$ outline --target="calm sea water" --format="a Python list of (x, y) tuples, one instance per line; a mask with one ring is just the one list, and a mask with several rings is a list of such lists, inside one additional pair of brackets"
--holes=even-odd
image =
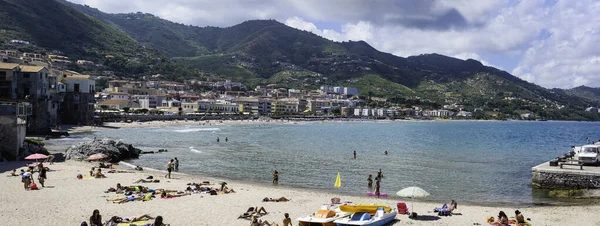
[[(288, 186), (348, 193), (362, 195), (371, 190), (367, 186), (367, 176), (381, 169), (384, 175), (381, 185), (383, 193), (388, 193), (393, 196), (400, 189), (411, 186), (418, 186), (433, 194), (425, 199), (445, 201), (452, 199), (483, 204), (506, 203), (518, 203), (525, 204), (550, 201), (531, 191), (531, 167), (549, 160), (567, 151), (571, 145), (582, 145), (587, 137), (596, 140), (600, 139), (600, 123), (576, 122), (402, 122), (398, 123), (356, 122), (330, 122), (326, 123), (190, 126), (107, 130), (48, 142), (58, 148), (65, 148), (75, 143), (96, 138), (120, 139), (144, 150), (169, 149), (168, 153), (145, 155), (131, 163), (147, 167), (164, 170), (169, 159), (176, 157), (180, 160), (180, 171), (184, 172), (270, 184), (273, 170), (280, 171), (280, 186)], [(338, 189), (333, 186), (338, 171), (342, 177), (342, 187)], [(353, 151), (357, 151), (357, 160), (353, 159)], [(221, 142), (215, 142), (218, 136)], [(387, 150), (389, 155), (382, 154)]]

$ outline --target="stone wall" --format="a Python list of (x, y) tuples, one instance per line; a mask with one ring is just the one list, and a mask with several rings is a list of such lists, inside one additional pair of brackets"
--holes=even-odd
[(12, 115), (0, 115), (0, 151), (3, 157), (9, 156), (13, 157), (17, 157), (18, 153), (19, 145), (18, 133), (17, 128), (17, 117)]
[(537, 170), (533, 170), (532, 175), (532, 188), (551, 189), (596, 189), (600, 188), (600, 174), (596, 174), (583, 172), (568, 172), (553, 171)]

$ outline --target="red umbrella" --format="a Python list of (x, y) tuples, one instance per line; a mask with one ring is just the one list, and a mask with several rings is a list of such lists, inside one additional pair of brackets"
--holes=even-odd
[(37, 153), (39, 154), (33, 154), (26, 157), (24, 158), (27, 160), (32, 160), (45, 159), (49, 156), (43, 155), (45, 154), (41, 154)]
[(98, 160), (106, 158), (110, 157), (109, 156), (105, 154), (101, 153), (96, 153), (98, 154), (94, 154), (90, 156), (89, 156), (87, 160), (91, 161)]

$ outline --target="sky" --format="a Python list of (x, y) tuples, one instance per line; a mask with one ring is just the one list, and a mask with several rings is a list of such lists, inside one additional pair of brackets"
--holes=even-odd
[(365, 41), (379, 50), (403, 57), (429, 53), (437, 53), (462, 59), (476, 59), (487, 65), (504, 70), (527, 81), (549, 88), (569, 88), (585, 85), (600, 88), (600, 1), (592, 0), (391, 0), (168, 0), (69, 0), (76, 3), (85, 4), (109, 13), (120, 13), (139, 12), (150, 13), (168, 20), (189, 25), (228, 27), (251, 19), (275, 19), (291, 27), (312, 32), (325, 38), (336, 41)]

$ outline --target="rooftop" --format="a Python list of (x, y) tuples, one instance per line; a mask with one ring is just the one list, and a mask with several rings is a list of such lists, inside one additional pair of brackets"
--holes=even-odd
[(3, 70), (12, 70), (19, 66), (19, 64), (7, 63), (0, 63), (0, 69)]
[(24, 65), (20, 65), (21, 71), (21, 72), (32, 73), (40, 72), (42, 70), (46, 68), (42, 66), (36, 66)]
[(66, 79), (79, 79), (83, 80), (90, 79), (90, 75), (69, 75), (71, 76), (67, 76)]
[(100, 101), (99, 105), (116, 105), (130, 101), (128, 100), (106, 100), (101, 102)]

